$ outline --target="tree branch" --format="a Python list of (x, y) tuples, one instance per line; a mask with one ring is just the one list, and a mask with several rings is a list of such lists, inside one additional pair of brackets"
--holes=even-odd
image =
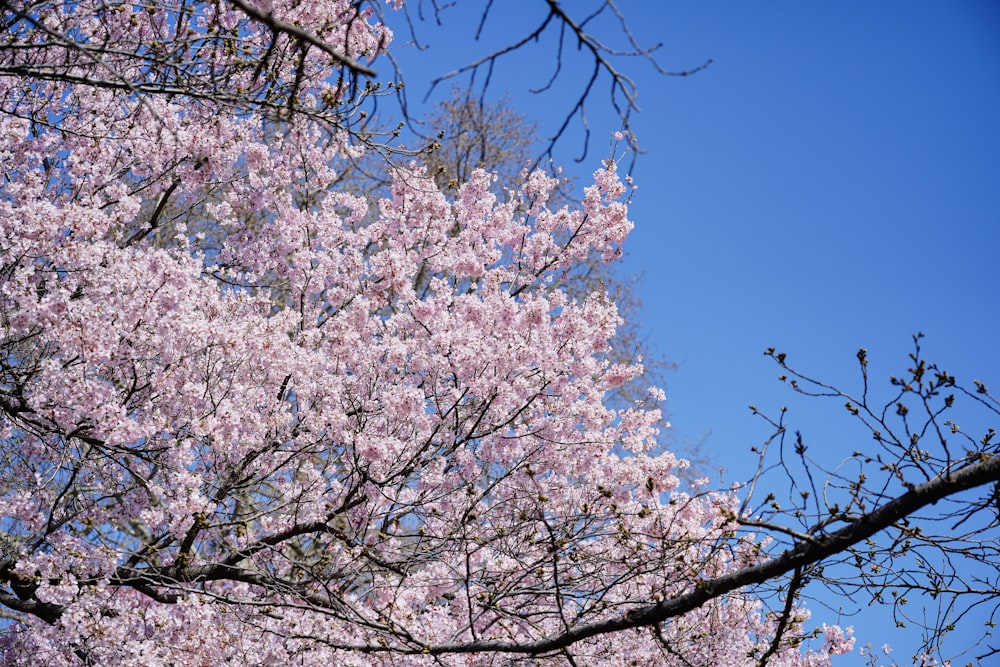
[[(741, 569), (714, 579), (699, 581), (690, 592), (662, 602), (637, 608), (615, 618), (581, 625), (559, 634), (532, 642), (486, 641), (448, 644), (426, 647), (423, 652), (432, 654), (492, 652), (537, 655), (558, 651), (588, 638), (625, 630), (656, 625), (704, 606), (707, 602), (744, 587), (773, 580), (797, 569), (812, 566), (863, 541), (923, 508), (955, 494), (1000, 480), (1000, 456), (990, 456), (948, 474), (940, 475), (918, 486), (834, 533), (818, 537), (812, 542), (800, 542), (776, 557), (758, 565)], [(406, 651), (395, 646), (394, 651)]]
[(312, 33), (296, 25), (282, 21), (274, 17), (271, 12), (264, 12), (243, 0), (229, 0), (232, 4), (249, 17), (262, 23), (270, 28), (274, 33), (284, 33), (301, 42), (314, 46), (333, 58), (336, 62), (355, 73), (371, 77), (376, 76), (376, 71), (340, 52)]

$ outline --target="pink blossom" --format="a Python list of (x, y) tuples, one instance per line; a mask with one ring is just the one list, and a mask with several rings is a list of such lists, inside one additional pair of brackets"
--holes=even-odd
[[(186, 96), (158, 97), (47, 80), (31, 84), (30, 96), (10, 77), (0, 79), (0, 100), (15, 99), (59, 121), (45, 130), (0, 113), (0, 148), (6, 179), (0, 199), (0, 329), (4, 347), (0, 403), (0, 434), (6, 453), (0, 508), (10, 630), (0, 642), (0, 655), (9, 663), (136, 665), (477, 665), (505, 660), (487, 653), (426, 655), (423, 648), (487, 640), (529, 642), (584, 623), (620, 618), (639, 606), (690, 592), (700, 581), (757, 561), (766, 543), (749, 534), (731, 538), (736, 495), (678, 488), (685, 462), (661, 448), (661, 389), (626, 408), (611, 407), (607, 392), (642, 375), (642, 365), (609, 363), (609, 343), (622, 321), (612, 298), (599, 290), (581, 296), (567, 290), (562, 277), (594, 253), (614, 261), (631, 230), (627, 187), (612, 161), (596, 171), (580, 206), (553, 205), (558, 179), (537, 171), (502, 198), (493, 191), (495, 176), (479, 170), (455, 191), (442, 192), (420, 169), (396, 172), (389, 195), (377, 202), (339, 187), (337, 174), (365, 151), (347, 136), (299, 116), (276, 130), (273, 118)], [(776, 620), (750, 592), (737, 591), (662, 625), (663, 634), (691, 664), (736, 664), (772, 641)], [(52, 30), (151, 45), (178, 26), (180, 4), (134, 5), (85, 1), (61, 5), (43, 19)], [(252, 3), (278, 20), (314, 28), (353, 59), (374, 59), (391, 36), (370, 5), (346, 0)], [(600, 634), (578, 645), (590, 665), (677, 664), (652, 632)], [(233, 29), (233, 49), (268, 50), (270, 33), (231, 5), (188, 3), (191, 34)], [(299, 64), (294, 45), (279, 41), (274, 76), (301, 77), (301, 96), (342, 103), (344, 92), (332, 89), (328, 59), (312, 48)], [(775, 665), (819, 665), (854, 646), (850, 632), (827, 626), (822, 649), (811, 648), (798, 620), (780, 644)], [(235, 90), (269, 85), (251, 69), (228, 83)]]

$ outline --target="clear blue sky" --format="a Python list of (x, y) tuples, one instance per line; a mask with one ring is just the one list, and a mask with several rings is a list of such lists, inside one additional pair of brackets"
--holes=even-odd
[[(705, 440), (704, 452), (726, 470), (726, 482), (745, 478), (755, 461), (749, 449), (768, 434), (762, 422), (749, 415), (748, 403), (774, 413), (784, 404), (819, 458), (832, 460), (868, 444), (865, 434), (851, 427), (840, 404), (799, 401), (775, 379), (778, 370), (761, 353), (773, 344), (814, 376), (857, 387), (855, 351), (867, 347), (876, 384), (905, 370), (911, 334), (923, 331), (927, 355), (959, 378), (1000, 386), (1000, 358), (997, 349), (1000, 224), (1000, 3), (918, 1), (814, 3), (619, 0), (640, 44), (664, 43), (657, 60), (667, 69), (680, 70), (715, 60), (704, 72), (683, 79), (662, 77), (641, 60), (617, 63), (636, 80), (642, 112), (633, 119), (643, 154), (634, 173), (639, 189), (630, 213), (636, 224), (622, 271), (642, 274), (643, 324), (653, 346), (680, 366), (667, 380), (668, 408), (678, 442)], [(427, 51), (398, 51), (412, 101), (422, 98), (431, 79), (529, 31), (546, 10), (540, 0), (496, 2), (480, 43), (470, 40), (483, 3), (466, 0), (442, 14), (442, 25), (417, 24)], [(542, 133), (555, 131), (589, 62), (565, 60), (563, 78), (549, 95), (532, 95), (528, 89), (545, 84), (553, 66), (554, 34), (497, 66), (490, 95), (510, 94), (516, 109), (541, 122)], [(616, 128), (603, 79), (587, 109), (594, 140), (588, 159), (576, 166), (581, 135), (569, 133), (557, 154), (571, 171), (586, 176), (606, 153), (607, 135)], [(895, 631), (885, 609), (843, 621), (857, 626), (860, 641), (898, 645), (894, 658), (906, 664), (907, 631)], [(833, 613), (816, 608), (814, 622), (833, 621)], [(858, 659), (841, 659), (836, 665), (863, 664)]]

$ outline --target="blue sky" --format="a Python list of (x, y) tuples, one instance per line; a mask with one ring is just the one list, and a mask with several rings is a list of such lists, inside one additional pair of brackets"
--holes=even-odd
[[(855, 351), (868, 348), (873, 382), (886, 389), (888, 376), (905, 371), (913, 332), (925, 332), (924, 351), (960, 380), (1000, 384), (1000, 357), (996, 354), (1000, 235), (1000, 4), (993, 2), (686, 2), (619, 1), (640, 45), (663, 44), (657, 59), (667, 69), (684, 70), (713, 58), (713, 65), (691, 78), (665, 78), (641, 60), (617, 62), (637, 83), (642, 112), (633, 119), (642, 154), (634, 172), (639, 189), (630, 213), (637, 226), (626, 248), (624, 274), (641, 274), (642, 324), (651, 344), (679, 368), (667, 378), (668, 408), (677, 442), (703, 442), (704, 453), (722, 468), (726, 483), (746, 478), (756, 461), (749, 449), (769, 433), (749, 412), (750, 403), (774, 415), (783, 404), (819, 459), (831, 461), (867, 445), (869, 436), (852, 427), (841, 404), (799, 400), (776, 380), (778, 370), (761, 352), (774, 345), (811, 375), (857, 388)], [(412, 101), (420, 100), (432, 79), (530, 31), (546, 10), (541, 0), (495, 3), (481, 41), (471, 40), (482, 3), (467, 1), (442, 13), (442, 26), (420, 22), (416, 30), (428, 49), (398, 51)], [(533, 96), (528, 90), (546, 83), (554, 65), (554, 33), (496, 66), (489, 96), (511, 95), (515, 108), (541, 123), (542, 134), (555, 131), (586, 74), (586, 59), (564, 60), (562, 77), (550, 94)], [(573, 173), (588, 175), (607, 153), (607, 137), (616, 127), (615, 116), (598, 91), (586, 107), (594, 141), (584, 163), (573, 163), (582, 145), (578, 128), (564, 138), (555, 155)], [(897, 631), (884, 609), (851, 618), (863, 643), (893, 642), (897, 659), (906, 664), (907, 631)], [(832, 621), (835, 613), (816, 609), (815, 622)], [(449, 92), (447, 84), (431, 95), (431, 101)], [(858, 659), (841, 659), (836, 665), (863, 664)]]

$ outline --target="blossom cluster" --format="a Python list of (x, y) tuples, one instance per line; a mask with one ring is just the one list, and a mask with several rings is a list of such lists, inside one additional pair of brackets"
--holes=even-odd
[[(612, 299), (601, 291), (573, 299), (564, 284), (569, 268), (595, 252), (613, 261), (630, 230), (626, 189), (612, 160), (599, 168), (578, 207), (548, 205), (557, 182), (540, 173), (526, 175), (521, 189), (497, 196), (491, 175), (481, 170), (449, 196), (418, 170), (394, 172), (390, 196), (375, 201), (337, 188), (339, 173), (360, 150), (346, 135), (302, 116), (239, 113), (193, 94), (143, 96), (141, 90), (80, 83), (105, 65), (84, 59), (62, 81), (0, 79), (0, 151), (5, 179), (0, 195), (0, 443), (4, 455), (0, 477), (1, 601), (16, 618), (0, 640), (0, 664), (31, 659), (49, 665), (494, 664), (488, 642), (524, 644), (694, 590), (699, 581), (757, 561), (762, 549), (748, 536), (728, 544), (734, 496), (679, 488), (678, 472), (686, 464), (659, 446), (661, 390), (623, 410), (607, 406), (607, 391), (642, 374), (642, 367), (609, 362), (608, 345), (621, 321)], [(599, 635), (571, 647), (578, 664), (738, 664), (769, 649), (778, 621), (759, 599), (736, 593), (648, 631)], [(58, 6), (38, 20), (67, 34), (119, 35), (123, 43), (155, 42), (177, 26), (161, 18), (171, 5), (102, 3), (86, 21), (82, 2)], [(272, 8), (284, 22), (324, 26), (320, 34), (361, 60), (386, 43), (389, 33), (348, 0), (313, 0)], [(807, 611), (797, 610), (771, 665), (821, 665), (851, 646), (839, 628), (828, 628), (824, 647), (803, 651)], [(230, 59), (245, 49), (267, 50), (267, 36), (226, 3), (190, 3), (192, 34), (241, 25)], [(329, 83), (309, 70), (299, 93), (320, 98)], [(206, 68), (227, 53), (198, 54)], [(233, 86), (259, 85), (251, 70)]]

